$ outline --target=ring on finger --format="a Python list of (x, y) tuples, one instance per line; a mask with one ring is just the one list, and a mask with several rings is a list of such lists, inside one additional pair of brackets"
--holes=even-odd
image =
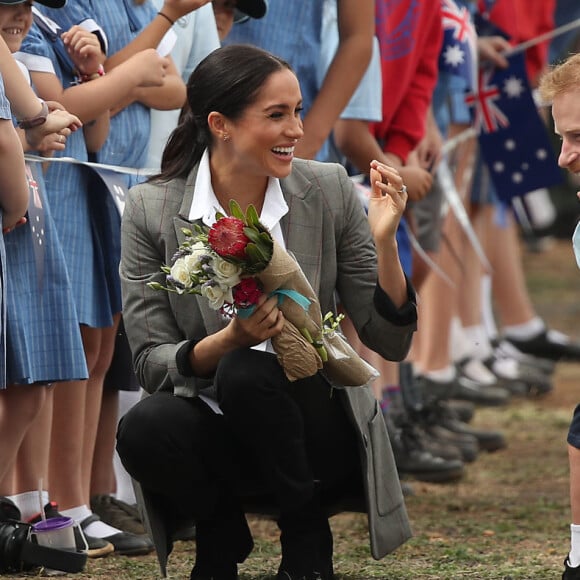
[(407, 193), (407, 188), (405, 184), (403, 184), (400, 190), (397, 190), (395, 191), (399, 194), (403, 194)]

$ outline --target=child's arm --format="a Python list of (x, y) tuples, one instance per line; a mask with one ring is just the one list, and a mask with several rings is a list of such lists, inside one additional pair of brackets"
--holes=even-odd
[(28, 184), (25, 175), (25, 167), (23, 150), (11, 119), (0, 119), (0, 202), (3, 212), (2, 226), (5, 232), (13, 228), (21, 221), (27, 210), (29, 195)]
[[(95, 80), (104, 75), (104, 64), (106, 56), (102, 49), (101, 43), (96, 35), (78, 26), (74, 26), (62, 35), (67, 39), (66, 46), (69, 55), (79, 73), (79, 78), (87, 82)], [(108, 135), (110, 124), (110, 109), (106, 109), (91, 122), (84, 125), (83, 129), (87, 150), (92, 153), (98, 151), (103, 145)]]
[(31, 76), (38, 93), (44, 100), (54, 100), (62, 103), (65, 108), (78, 116), (85, 123), (89, 123), (116, 106), (118, 102), (128, 97), (136, 86), (142, 85), (149, 86), (154, 86), (162, 84), (165, 77), (168, 63), (167, 59), (159, 56), (153, 48), (134, 55), (125, 63), (104, 75), (75, 86), (64, 88), (54, 72), (43, 72), (31, 70)]

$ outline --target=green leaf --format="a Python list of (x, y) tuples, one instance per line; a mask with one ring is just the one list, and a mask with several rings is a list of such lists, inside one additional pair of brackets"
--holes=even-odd
[(247, 219), (247, 225), (250, 226), (258, 226), (260, 223), (258, 214), (255, 208), (251, 203), (247, 208), (247, 213), (246, 211)]
[(236, 201), (232, 199), (229, 203), (230, 213), (231, 216), (239, 219), (246, 223), (246, 220), (243, 212), (237, 201)]
[(247, 257), (252, 265), (263, 265), (264, 268), (267, 263), (267, 260), (263, 254), (257, 246), (252, 243), (247, 244), (245, 249)]
[(299, 329), (301, 333), (306, 339), (308, 342), (312, 344), (313, 343), (313, 339), (310, 333), (307, 328), (303, 328)]
[(147, 286), (154, 290), (165, 290), (166, 288), (159, 283), (157, 282), (151, 282), (147, 283)]
[(244, 234), (253, 242), (257, 244), (260, 242), (260, 234), (254, 229), (250, 227), (244, 227), (243, 230)]

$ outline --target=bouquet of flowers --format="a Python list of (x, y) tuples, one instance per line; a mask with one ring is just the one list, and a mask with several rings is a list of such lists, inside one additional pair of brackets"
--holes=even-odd
[(172, 259), (172, 264), (161, 267), (166, 276), (166, 286), (155, 282), (149, 283), (150, 288), (183, 294), (198, 294), (206, 297), (211, 308), (219, 310), (226, 316), (250, 316), (262, 294), (277, 295), (279, 308), (284, 313), (285, 321), (282, 333), (272, 338), (272, 345), (288, 379), (292, 381), (311, 376), (322, 369), (332, 381), (344, 386), (362, 386), (376, 375), (376, 371), (355, 352), (337, 330), (341, 319), (329, 313), (322, 317), (320, 306), (313, 290), (297, 262), (274, 240), (269, 232), (260, 222), (255, 208), (250, 205), (245, 214), (233, 199), (230, 203), (230, 217), (216, 212), (216, 221), (211, 228), (195, 224), (195, 231), (183, 230), (186, 238)]

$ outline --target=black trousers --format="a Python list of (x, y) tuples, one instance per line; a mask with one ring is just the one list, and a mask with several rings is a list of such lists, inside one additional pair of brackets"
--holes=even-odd
[(117, 438), (117, 448), (125, 468), (145, 489), (162, 497), (185, 517), (208, 519), (225, 497), (269, 496), (280, 510), (289, 510), (310, 500), (316, 487), (333, 498), (354, 488), (362, 491), (360, 461), (354, 429), (343, 408), (339, 396), (320, 375), (294, 382), (288, 381), (274, 355), (251, 349), (240, 349), (223, 357), (216, 372), (215, 381), (222, 415), (215, 414), (202, 400), (177, 397), (169, 393), (156, 393), (142, 400), (129, 411), (120, 422)]

